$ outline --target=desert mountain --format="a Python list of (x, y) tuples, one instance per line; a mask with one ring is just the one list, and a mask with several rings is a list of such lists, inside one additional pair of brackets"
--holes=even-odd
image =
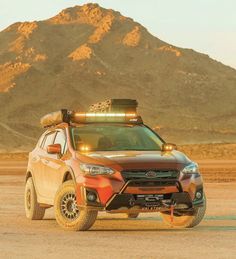
[(175, 47), (153, 36), (141, 25), (129, 18), (123, 16), (118, 12), (102, 8), (95, 3), (66, 9), (54, 17), (44, 21), (16, 23), (0, 32), (0, 150), (19, 150), (31, 148), (41, 131), (39, 124), (40, 117), (46, 113), (66, 107), (84, 110), (92, 103), (111, 98), (136, 98), (139, 102), (139, 110), (146, 123), (154, 127), (169, 141), (180, 143), (229, 142), (235, 142), (236, 132), (236, 70), (220, 63), (203, 54), (198, 53), (193, 50)]

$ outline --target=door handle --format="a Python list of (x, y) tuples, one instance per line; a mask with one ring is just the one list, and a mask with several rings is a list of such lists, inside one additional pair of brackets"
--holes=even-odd
[(45, 164), (48, 164), (49, 162), (49, 160), (45, 160), (47, 159), (44, 160)]
[(42, 159), (42, 163), (44, 164), (48, 164), (50, 161), (46, 159)]
[(40, 157), (36, 156), (32, 158), (32, 161), (35, 162), (39, 160), (39, 158)]

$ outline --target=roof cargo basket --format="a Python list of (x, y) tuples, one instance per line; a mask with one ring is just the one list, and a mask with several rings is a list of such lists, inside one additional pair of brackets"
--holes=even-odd
[(138, 103), (136, 100), (130, 99), (111, 99), (106, 101), (97, 103), (90, 106), (89, 111), (89, 112), (93, 112), (98, 113), (98, 112), (103, 113), (103, 112), (110, 113), (118, 112), (131, 113), (137, 113), (137, 109)]

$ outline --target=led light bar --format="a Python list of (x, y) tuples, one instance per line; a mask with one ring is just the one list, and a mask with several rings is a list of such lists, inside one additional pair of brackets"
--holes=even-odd
[(137, 115), (138, 114), (132, 113), (133, 114), (129, 113), (75, 113), (74, 116), (77, 117), (136, 117)]
[(142, 120), (140, 116), (136, 116), (138, 115), (135, 113), (105, 113), (107, 112), (101, 113), (102, 112), (96, 113), (90, 113), (92, 112), (86, 113), (82, 113), (74, 112), (76, 113), (72, 114), (71, 121), (75, 123), (94, 123), (98, 122), (105, 123), (142, 123)]

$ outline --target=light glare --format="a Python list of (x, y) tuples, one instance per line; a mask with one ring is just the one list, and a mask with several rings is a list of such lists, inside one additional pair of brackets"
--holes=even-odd
[(138, 116), (134, 113), (126, 113), (128, 114), (124, 113), (75, 113), (75, 116), (80, 117), (135, 117)]

